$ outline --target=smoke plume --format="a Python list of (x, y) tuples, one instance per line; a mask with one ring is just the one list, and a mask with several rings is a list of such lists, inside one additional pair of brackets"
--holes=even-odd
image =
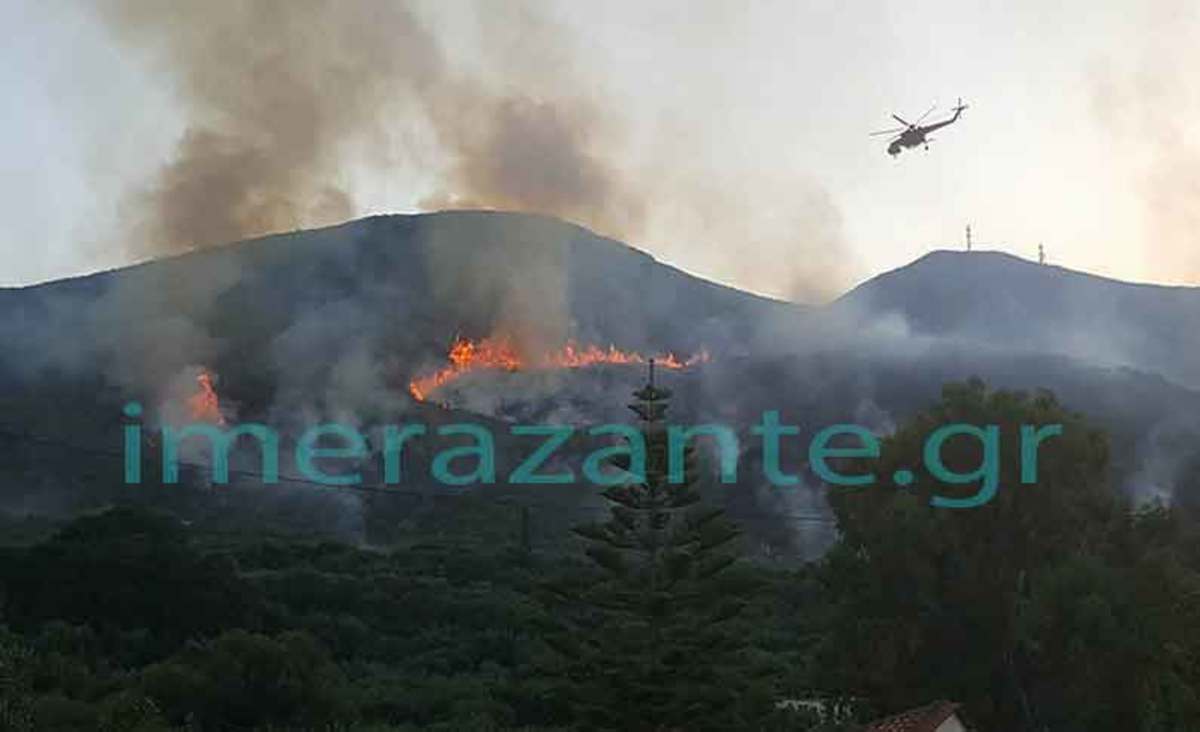
[(130, 200), (137, 247), (159, 254), (234, 241), (247, 236), (346, 219), (355, 214), (350, 195), (338, 183), (342, 149), (351, 142), (381, 133), (381, 108), (388, 98), (416, 90), (441, 75), (439, 51), (408, 10), (392, 2), (333, 3), (310, 0), (220, 1), (200, 4), (169, 4), (145, 0), (123, 0), (102, 5), (103, 17), (121, 40), (144, 51), (156, 71), (176, 90), (189, 122), (172, 159), (163, 166), (156, 178)]
[(602, 113), (584, 102), (573, 105), (555, 105), (520, 97), (498, 100), (490, 106), (488, 124), (460, 124), (449, 118), (440, 132), (454, 156), (447, 178), (447, 189), (423, 201), (426, 208), (491, 208), (549, 214), (582, 223), (600, 231), (628, 236), (640, 234), (643, 213), (629, 181), (621, 180), (604, 160)]
[[(502, 14), (490, 6), (469, 6), (475, 26), (469, 45), (447, 38), (455, 28), (449, 10), (383, 0), (337, 3), (326, 0), (226, 0), (184, 5), (143, 0), (111, 0), (98, 11), (116, 39), (136, 52), (178, 97), (186, 124), (172, 157), (126, 199), (126, 236), (135, 255), (159, 256), (277, 231), (335, 223), (358, 214), (349, 173), (366, 169), (428, 181), (421, 208), (487, 208), (539, 213), (564, 218), (650, 249), (703, 274), (779, 296), (807, 295), (819, 283), (818, 296), (846, 281), (838, 212), (823, 190), (808, 180), (765, 181), (720, 175), (716, 169), (696, 169), (696, 152), (677, 140), (704, 145), (705, 135), (660, 131), (647, 147), (655, 154), (635, 154), (627, 123), (599, 80), (588, 74), (568, 33), (544, 10), (521, 3), (506, 4)], [(822, 255), (794, 257), (798, 250)]]
[(339, 183), (339, 172), (356, 143), (376, 143), (381, 147), (396, 117), (418, 115), (428, 121), (446, 159), (445, 188), (429, 198), (429, 207), (487, 207), (548, 213), (609, 229), (607, 217), (624, 216), (615, 203), (622, 186), (601, 158), (602, 115), (586, 103), (491, 94), (475, 78), (451, 75), (438, 42), (406, 5), (382, 0), (341, 4), (319, 0), (239, 2), (228, 0), (186, 7), (143, 0), (127, 0), (105, 7), (104, 17), (122, 40), (143, 50), (152, 64), (179, 93), (189, 121), (173, 157), (131, 202), (138, 243), (157, 254), (228, 242), (253, 235), (344, 220), (356, 214), (350, 192)]

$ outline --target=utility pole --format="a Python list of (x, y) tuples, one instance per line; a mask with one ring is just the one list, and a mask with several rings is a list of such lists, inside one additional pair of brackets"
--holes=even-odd
[(971, 227), (968, 223), (966, 226), (966, 251), (971, 253), (972, 249), (972, 238)]
[(1039, 242), (1038, 255), (1039, 264), (1044, 265), (1045, 263), (1045, 252), (1043, 244)]

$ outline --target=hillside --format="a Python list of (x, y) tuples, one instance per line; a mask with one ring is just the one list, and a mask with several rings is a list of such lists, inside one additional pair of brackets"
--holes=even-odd
[[(132, 398), (147, 404), (147, 424), (156, 426), (195, 394), (197, 372), (210, 373), (226, 419), (266, 422), (293, 434), (318, 420), (339, 419), (366, 427), (409, 420), (436, 423), (455, 418), (584, 425), (609, 420), (626, 421), (628, 394), (646, 375), (640, 358), (665, 352), (709, 354), (710, 360), (663, 375), (677, 395), (672, 414), (680, 422), (723, 421), (746, 433), (766, 410), (779, 410), (808, 436), (825, 425), (852, 421), (885, 432), (935, 399), (944, 383), (978, 376), (997, 387), (1054, 390), (1068, 407), (1085, 412), (1113, 433), (1117, 484), (1138, 495), (1170, 495), (1199, 433), (1200, 393), (1184, 387), (1195, 334), (1182, 327), (1200, 300), (1194, 290), (1131, 285), (1028, 263), (1002, 254), (936, 252), (906, 267), (871, 280), (825, 309), (772, 301), (692, 277), (622, 243), (556, 220), (516, 214), (455, 212), (431, 215), (375, 217), (325, 229), (272, 236), (71, 280), (0, 291), (0, 334), (10, 346), (0, 357), (0, 401), (7, 431), (111, 450), (119, 444), (121, 404)], [(216, 524), (276, 519), (287, 526), (380, 538), (370, 526), (394, 526), (412, 506), (385, 508), (342, 491), (317, 495), (309, 488), (265, 491), (244, 477), (241, 497), (194, 495), (188, 508)], [(68, 512), (112, 497), (107, 488), (86, 499), (98, 476), (111, 487), (119, 478), (110, 458), (65, 459), (51, 447), (8, 441), (5, 507), (20, 512)], [(724, 492), (727, 506), (762, 536), (791, 545), (810, 557), (832, 539), (822, 485), (814, 483), (787, 493), (761, 485), (752, 462), (739, 489)], [(524, 360), (520, 368), (482, 368), (438, 389), (427, 404), (413, 401), (409, 379), (444, 367), (453, 339), (503, 336)], [(570, 368), (538, 357), (568, 343), (617, 348), (638, 358)], [(564, 493), (562, 523), (569, 524), (571, 508), (596, 500), (592, 490)], [(428, 493), (440, 488), (417, 479), (408, 489)]]
[(1, 361), (10, 378), (33, 379), (50, 374), (96, 377), (142, 392), (155, 389), (190, 363), (215, 367), (234, 397), (253, 408), (265, 408), (282, 388), (315, 389), (338, 365), (367, 353), (373, 362), (388, 364), (391, 378), (401, 380), (442, 357), (456, 334), (477, 338), (502, 330), (529, 348), (540, 348), (570, 340), (636, 350), (685, 352), (744, 333), (750, 324), (800, 309), (697, 279), (653, 260), (646, 254), (573, 225), (534, 216), (481, 212), (459, 212), (433, 215), (373, 217), (330, 228), (268, 237), (72, 280), (0, 291), (0, 334), (11, 347)]
[(1191, 388), (1200, 387), (1200, 298), (1200, 288), (1169, 287), (1122, 282), (1052, 266), (1043, 266), (1000, 252), (968, 252), (934, 251), (909, 265), (874, 278), (841, 298), (833, 308), (871, 319), (890, 313), (902, 315), (913, 334), (960, 339), (1007, 349), (1060, 354), (1095, 363), (1126, 366), (1161, 374)]

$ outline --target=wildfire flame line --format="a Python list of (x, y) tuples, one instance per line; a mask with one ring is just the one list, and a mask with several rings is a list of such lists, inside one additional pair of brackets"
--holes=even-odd
[[(419, 401), (424, 401), (436, 390), (473, 371), (486, 369), (512, 371), (531, 369), (581, 368), (599, 364), (645, 364), (650, 358), (637, 352), (621, 350), (612, 345), (605, 348), (592, 344), (582, 346), (570, 340), (560, 348), (530, 360), (523, 357), (510, 339), (502, 336), (492, 336), (476, 341), (459, 337), (455, 340), (448, 352), (448, 364), (433, 372), (410, 380), (409, 393)], [(656, 365), (669, 369), (682, 369), (710, 361), (710, 356), (705, 349), (687, 358), (683, 359), (669, 352), (654, 356)]]

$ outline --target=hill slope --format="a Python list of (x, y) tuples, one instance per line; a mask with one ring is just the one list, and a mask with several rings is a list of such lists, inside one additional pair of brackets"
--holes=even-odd
[[(195, 390), (195, 368), (213, 371), (222, 402), (240, 421), (263, 420), (287, 432), (326, 418), (368, 426), (412, 420), (432, 424), (460, 417), (581, 424), (628, 419), (624, 404), (645, 371), (629, 366), (512, 373), (490, 370), (440, 395), (458, 411), (412, 402), (406, 388), (409, 378), (445, 363), (447, 346), (457, 334), (475, 338), (502, 332), (530, 350), (559, 346), (567, 339), (646, 352), (709, 350), (712, 362), (664, 377), (678, 395), (671, 415), (681, 422), (722, 421), (744, 431), (770, 409), (801, 428), (801, 441), (828, 424), (854, 422), (883, 432), (933, 400), (944, 382), (978, 376), (998, 387), (1054, 389), (1069, 407), (1088, 413), (1116, 436), (1118, 480), (1132, 491), (1168, 493), (1197, 433), (1200, 393), (1180, 386), (1195, 380), (1196, 334), (1182, 326), (1195, 321), (1197, 290), (1130, 285), (1032, 264), (1005, 255), (937, 253), (866, 283), (827, 308), (809, 309), (744, 293), (687, 275), (627, 246), (563, 222), (517, 214), (456, 212), (430, 215), (374, 217), (330, 228), (267, 237), (92, 276), (0, 292), (0, 336), (9, 346), (0, 356), (0, 427), (95, 446), (119, 446), (122, 403), (141, 399), (152, 416)], [(47, 448), (33, 453), (26, 443), (2, 441), (6, 508), (27, 511), (73, 510), (88, 487), (120, 480), (111, 460), (81, 461)], [(832, 537), (820, 484), (785, 493), (765, 486), (751, 456), (738, 487), (724, 492), (729, 507), (759, 535), (796, 543), (811, 557)], [(192, 507), (217, 522), (256, 521), (273, 512), (291, 526), (355, 526), (396, 523), (396, 515), (342, 492), (314, 503), (305, 492), (249, 487), (249, 504), (199, 492)], [(562, 503), (578, 503), (594, 493), (575, 489)], [(890, 327), (901, 318), (909, 330)]]
[(86, 277), (0, 292), (0, 336), (12, 347), (0, 361), (11, 381), (57, 374), (102, 379), (136, 392), (153, 392), (190, 364), (215, 367), (233, 397), (254, 408), (265, 408), (281, 388), (307, 392), (322, 388), (339, 368), (351, 369), (365, 358), (402, 383), (415, 371), (442, 360), (454, 336), (481, 337), (500, 330), (532, 350), (570, 340), (642, 351), (686, 352), (745, 333), (750, 324), (801, 310), (798, 306), (768, 300), (689, 276), (625, 245), (560, 221), (525, 215), (482, 212), (455, 212), (434, 215), (373, 217), (325, 229), (267, 237)]
[(871, 318), (890, 313), (901, 314), (914, 334), (956, 338), (1015, 350), (1061, 354), (1092, 362), (1128, 366), (1161, 374), (1190, 387), (1200, 386), (1200, 288), (1172, 287), (1125, 283), (1052, 266), (1043, 266), (1002, 253), (936, 251), (907, 266), (872, 279), (841, 298), (834, 306), (837, 310)]

